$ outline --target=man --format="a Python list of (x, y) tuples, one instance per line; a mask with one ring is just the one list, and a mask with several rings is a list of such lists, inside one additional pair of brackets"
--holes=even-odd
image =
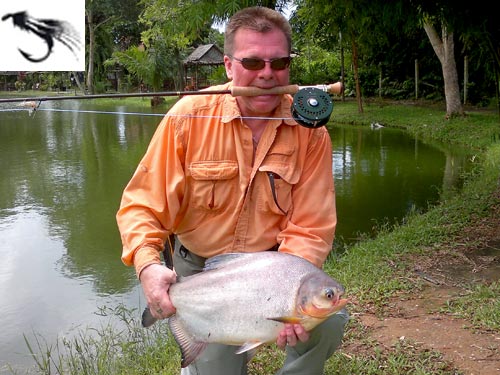
[[(124, 192), (117, 218), (124, 246), (122, 260), (126, 265), (134, 265), (153, 316), (162, 319), (176, 312), (168, 297), (168, 286), (175, 282), (176, 275), (189, 275), (202, 270), (205, 259), (220, 253), (276, 250), (298, 255), (321, 267), (332, 247), (336, 221), (334, 185), (333, 181), (331, 140), (326, 128), (308, 129), (298, 125), (291, 117), (292, 98), (287, 95), (266, 95), (251, 97), (224, 95), (185, 96), (177, 102), (160, 124), (144, 157)], [(254, 7), (241, 10), (232, 17), (225, 31), (224, 64), (230, 83), (212, 88), (219, 90), (238, 86), (268, 89), (289, 84), (289, 70), (291, 47), (291, 29), (289, 23), (279, 12), (263, 7)], [(287, 358), (280, 374), (322, 374), (325, 362), (340, 344), (348, 315), (342, 310), (309, 333), (299, 324), (287, 324), (277, 339), (277, 346), (287, 350)], [(183, 370), (183, 374), (217, 375), (222, 374), (246, 374), (246, 354), (234, 355), (235, 347), (211, 344), (192, 365)], [(160, 253), (171, 233), (177, 237), (173, 260), (175, 272), (160, 264)]]

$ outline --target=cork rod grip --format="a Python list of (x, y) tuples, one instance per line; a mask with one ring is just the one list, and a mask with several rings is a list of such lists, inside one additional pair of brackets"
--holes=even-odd
[(288, 94), (292, 95), (298, 92), (298, 90), (306, 88), (315, 88), (320, 89), (328, 93), (333, 94), (340, 94), (342, 91), (342, 84), (339, 82), (333, 84), (325, 85), (302, 86), (296, 85), (278, 86), (268, 89), (264, 89), (256, 87), (240, 87), (236, 86), (231, 89), (231, 96), (248, 96), (271, 95), (279, 95)]

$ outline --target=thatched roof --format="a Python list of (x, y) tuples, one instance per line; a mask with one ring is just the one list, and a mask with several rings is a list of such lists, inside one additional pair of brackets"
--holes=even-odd
[(214, 44), (209, 44), (205, 45), (200, 45), (184, 60), (184, 64), (189, 65), (223, 65), (223, 52)]

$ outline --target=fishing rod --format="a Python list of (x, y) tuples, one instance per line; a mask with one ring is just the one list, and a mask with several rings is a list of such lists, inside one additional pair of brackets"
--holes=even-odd
[(240, 87), (236, 86), (226, 90), (213, 90), (209, 89), (194, 91), (177, 91), (103, 94), (64, 96), (18, 97), (16, 98), (0, 98), (0, 103), (11, 103), (20, 102), (20, 105), (35, 110), (40, 106), (41, 102), (48, 101), (77, 100), (109, 98), (146, 97), (169, 96), (204, 95), (232, 95), (233, 97), (242, 96), (279, 95), (288, 94), (293, 95), (292, 112), (293, 118), (300, 124), (306, 127), (313, 128), (325, 125), (329, 120), (333, 107), (333, 102), (328, 94), (340, 94), (342, 91), (342, 84), (339, 82), (333, 84), (323, 85), (304, 86), (294, 85), (278, 86), (268, 89), (264, 89), (256, 87)]

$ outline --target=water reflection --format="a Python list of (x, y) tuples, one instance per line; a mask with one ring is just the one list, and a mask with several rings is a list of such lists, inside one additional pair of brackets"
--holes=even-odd
[(364, 236), (372, 236), (382, 227), (399, 222), (412, 211), (423, 211), (431, 204), (438, 202), (442, 195), (456, 187), (462, 170), (466, 162), (465, 153), (455, 150), (440, 149), (426, 144), (397, 129), (385, 128), (374, 130), (364, 127), (335, 127), (330, 129), (334, 147), (333, 164), (337, 196), (338, 223), (337, 242), (350, 244)]
[[(122, 303), (141, 311), (142, 297), (133, 269), (123, 266), (120, 260), (121, 246), (115, 218), (122, 192), (146, 149), (160, 119), (149, 107), (133, 108), (124, 106), (118, 101), (117, 105), (100, 106), (90, 101), (69, 101), (65, 102), (45, 102), (42, 109), (29, 116), (26, 111), (0, 111), (0, 261), (0, 311), (4, 324), (0, 345), (0, 373), (5, 361), (16, 364), (31, 364), (22, 335), (35, 329), (50, 340), (71, 331), (75, 325), (95, 324), (98, 320), (94, 314), (100, 306)], [(455, 184), (458, 169), (464, 161), (449, 152), (425, 145), (400, 131), (385, 128), (375, 132), (368, 128), (336, 127), (330, 129), (334, 146), (333, 167), (336, 183), (339, 222), (337, 237), (349, 240), (371, 231), (375, 223), (388, 219), (397, 221), (416, 206), (418, 210), (439, 199), (440, 192)], [(95, 111), (122, 112), (117, 114), (102, 114)], [(147, 111), (148, 116), (129, 114)]]

